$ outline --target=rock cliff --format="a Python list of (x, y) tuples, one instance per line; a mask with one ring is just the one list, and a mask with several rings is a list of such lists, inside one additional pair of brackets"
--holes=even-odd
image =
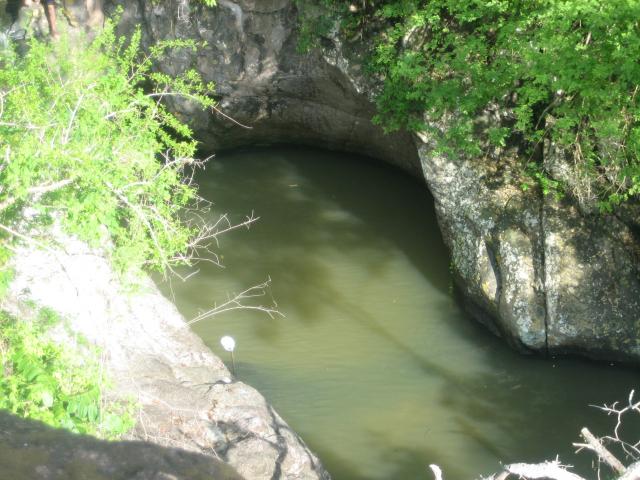
[[(217, 8), (207, 8), (191, 0), (108, 0), (68, 3), (69, 11), (80, 28), (96, 23), (122, 5), (121, 32), (129, 32), (140, 23), (147, 46), (166, 38), (187, 37), (208, 42), (196, 53), (170, 56), (161, 68), (171, 73), (195, 66), (207, 80), (217, 82), (219, 112), (195, 112), (187, 102), (174, 102), (174, 110), (193, 124), (205, 149), (211, 151), (248, 145), (295, 143), (360, 153), (393, 164), (424, 180), (433, 195), (443, 237), (451, 251), (454, 276), (472, 314), (517, 349), (548, 354), (575, 353), (608, 360), (640, 361), (640, 285), (638, 267), (640, 226), (633, 208), (605, 216), (586, 213), (572, 198), (559, 199), (520, 189), (519, 174), (510, 156), (492, 159), (452, 158), (435, 154), (430, 137), (403, 133), (388, 136), (370, 122), (375, 110), (371, 98), (376, 85), (363, 74), (361, 44), (347, 44), (334, 33), (321, 40), (321, 48), (306, 54), (297, 51), (297, 4), (292, 0), (218, 0)], [(329, 478), (317, 459), (255, 390), (231, 379), (225, 367), (184, 325), (174, 307), (159, 295), (150, 283), (134, 296), (122, 291), (105, 261), (82, 245), (69, 241), (65, 252), (50, 253), (26, 250), (17, 255), (16, 276), (12, 292), (15, 310), (26, 300), (53, 307), (69, 317), (79, 331), (103, 345), (109, 355), (109, 367), (118, 377), (117, 393), (124, 396), (134, 393), (143, 407), (135, 438), (201, 453), (212, 452), (248, 479)], [(172, 450), (159, 450), (159, 462), (179, 463)], [(224, 471), (222, 466), (202, 460), (203, 471)], [(6, 418), (18, 436), (26, 428)], [(39, 16), (37, 29), (47, 28)], [(89, 314), (94, 322), (82, 322)]]
[[(452, 265), (457, 283), (472, 314), (518, 349), (546, 354), (576, 353), (597, 358), (635, 362), (640, 361), (640, 283), (638, 273), (638, 228), (633, 215), (598, 215), (583, 212), (571, 198), (559, 199), (520, 189), (518, 173), (509, 157), (487, 160), (436, 156), (429, 138), (424, 135), (385, 135), (369, 122), (375, 110), (370, 97), (375, 84), (366, 79), (362, 71), (361, 45), (353, 42), (347, 45), (334, 33), (320, 39), (320, 48), (304, 55), (297, 51), (297, 8), (293, 0), (220, 0), (217, 9), (206, 8), (188, 0), (175, 0), (155, 3), (148, 1), (126, 2), (121, 29), (128, 32), (135, 23), (143, 25), (146, 42), (152, 43), (162, 38), (189, 37), (208, 42), (195, 56), (174, 57), (161, 67), (169, 72), (193, 66), (218, 86), (220, 109), (235, 122), (218, 113), (204, 114), (190, 111), (187, 104), (174, 105), (181, 114), (192, 119), (206, 148), (212, 150), (253, 144), (298, 143), (362, 153), (396, 165), (425, 179), (433, 195), (443, 236), (452, 253)], [(109, 1), (108, 9), (121, 2)]]
[[(129, 437), (167, 448), (148, 450), (160, 456), (177, 448), (195, 453), (194, 458), (211, 455), (232, 467), (241, 475), (228, 477), (269, 480), (295, 478), (312, 480), (330, 478), (319, 461), (300, 439), (255, 389), (233, 378), (225, 366), (189, 328), (172, 303), (162, 296), (150, 279), (143, 278), (126, 288), (101, 253), (76, 240), (58, 233), (56, 242), (65, 248), (44, 250), (25, 247), (16, 251), (12, 265), (15, 275), (2, 307), (20, 318), (29, 304), (47, 307), (61, 314), (69, 323), (70, 328), (101, 348), (105, 371), (115, 384), (110, 396), (116, 399), (133, 399), (138, 409), (136, 427)], [(179, 478), (193, 478), (185, 470), (178, 470)], [(53, 469), (51, 462), (43, 459), (43, 465)], [(188, 459), (190, 455), (176, 453), (176, 457)], [(203, 468), (215, 468), (209, 463), (202, 461)], [(230, 470), (219, 466), (220, 473)], [(109, 466), (116, 471), (123, 467)], [(82, 461), (89, 463), (89, 455)]]

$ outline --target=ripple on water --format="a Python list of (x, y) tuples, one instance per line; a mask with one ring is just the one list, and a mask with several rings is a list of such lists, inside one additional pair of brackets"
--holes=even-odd
[(625, 398), (637, 379), (634, 371), (573, 360), (551, 361), (517, 355), (467, 317), (451, 297), (448, 253), (440, 238), (431, 198), (423, 184), (391, 168), (352, 156), (304, 149), (266, 149), (220, 155), (199, 179), (202, 194), (215, 203), (214, 216), (227, 211), (236, 221), (253, 211), (261, 220), (248, 231), (237, 231), (224, 236), (219, 247), (226, 269), (202, 265), (201, 272), (185, 283), (173, 282), (177, 306), (188, 319), (228, 295), (272, 278), (271, 294), (286, 317), (270, 319), (254, 312), (238, 311), (195, 324), (195, 331), (226, 361), (228, 356), (219, 345), (219, 338), (226, 333), (235, 336), (238, 377), (258, 388), (319, 455), (336, 480), (431, 478), (425, 467), (430, 463), (440, 464), (448, 478), (470, 478), (497, 470), (500, 462), (539, 461), (560, 454), (560, 459), (585, 470), (591, 461), (587, 454), (575, 458), (571, 444), (584, 424), (603, 435), (611, 422), (588, 406)]

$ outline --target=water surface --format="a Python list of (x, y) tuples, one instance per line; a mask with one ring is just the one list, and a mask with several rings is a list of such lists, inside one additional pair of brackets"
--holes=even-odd
[(236, 337), (237, 377), (258, 388), (319, 456), (335, 480), (432, 478), (425, 467), (432, 462), (442, 466), (447, 479), (470, 479), (499, 469), (500, 462), (539, 461), (555, 457), (585, 470), (591, 461), (588, 453), (575, 457), (571, 445), (583, 425), (603, 435), (612, 423), (589, 405), (624, 399), (637, 383), (637, 372), (616, 367), (573, 360), (551, 361), (518, 355), (465, 315), (452, 297), (448, 253), (442, 242), (433, 210), (433, 201), (423, 184), (389, 167), (347, 155), (292, 148), (260, 150), (219, 155), (198, 179), (202, 194), (215, 203), (212, 219), (225, 212), (238, 222), (253, 211), (261, 219), (248, 231), (238, 230), (223, 237), (218, 251), (226, 268), (201, 265), (201, 272), (184, 283), (174, 281), (172, 287), (179, 310), (189, 319), (230, 295), (270, 278), (273, 283), (265, 303), (274, 299), (286, 317), (273, 319), (254, 311), (234, 311), (194, 325), (196, 331), (224, 360), (230, 360), (218, 343), (225, 333)]

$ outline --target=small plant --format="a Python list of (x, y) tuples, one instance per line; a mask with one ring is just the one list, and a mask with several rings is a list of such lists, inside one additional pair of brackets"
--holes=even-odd
[(338, 11), (332, 1), (328, 0), (320, 0), (321, 10), (306, 0), (294, 0), (299, 13), (298, 36), (298, 40), (296, 46), (298, 53), (307, 53), (315, 47), (319, 38), (327, 36), (337, 24), (340, 17)]
[(557, 201), (563, 197), (566, 190), (563, 183), (548, 176), (542, 168), (536, 162), (529, 162), (525, 169), (525, 173), (530, 179), (532, 183), (524, 182), (520, 185), (522, 190), (525, 191), (529, 190), (533, 184), (538, 186), (543, 195), (552, 195)]
[(51, 310), (42, 309), (36, 318), (30, 321), (19, 320), (4, 312), (0, 312), (0, 409), (6, 409), (19, 416), (41, 421), (55, 427), (65, 428), (73, 432), (97, 435), (104, 438), (117, 438), (132, 428), (134, 422), (127, 405), (106, 404), (102, 394), (107, 385), (98, 361), (100, 352), (86, 344), (81, 347), (90, 351), (80, 356), (50, 339), (52, 329), (61, 325), (61, 319)]

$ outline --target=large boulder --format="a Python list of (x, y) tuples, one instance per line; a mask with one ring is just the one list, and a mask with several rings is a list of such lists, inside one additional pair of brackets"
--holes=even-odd
[(445, 157), (434, 153), (433, 142), (424, 134), (416, 138), (425, 177), (433, 195), (444, 240), (451, 250), (454, 276), (471, 313), (519, 350), (549, 354), (579, 354), (594, 358), (638, 363), (640, 359), (640, 316), (639, 243), (633, 223), (623, 216), (585, 213), (571, 197), (559, 199), (551, 195), (544, 196), (536, 189), (522, 191), (517, 159), (510, 156), (486, 160)]
[(54, 235), (60, 248), (41, 249), (26, 247), (17, 250), (13, 258), (14, 277), (1, 306), (19, 318), (34, 305), (50, 308), (67, 320), (70, 329), (101, 348), (105, 370), (115, 385), (109, 396), (114, 400), (133, 399), (138, 409), (136, 427), (129, 437), (164, 447), (176, 448), (214, 457), (230, 465), (244, 478), (270, 480), (293, 478), (313, 480), (329, 478), (318, 459), (256, 390), (233, 378), (221, 360), (212, 353), (190, 329), (174, 305), (161, 294), (149, 278), (141, 278), (126, 287), (99, 250), (92, 249), (82, 242), (59, 233)]

